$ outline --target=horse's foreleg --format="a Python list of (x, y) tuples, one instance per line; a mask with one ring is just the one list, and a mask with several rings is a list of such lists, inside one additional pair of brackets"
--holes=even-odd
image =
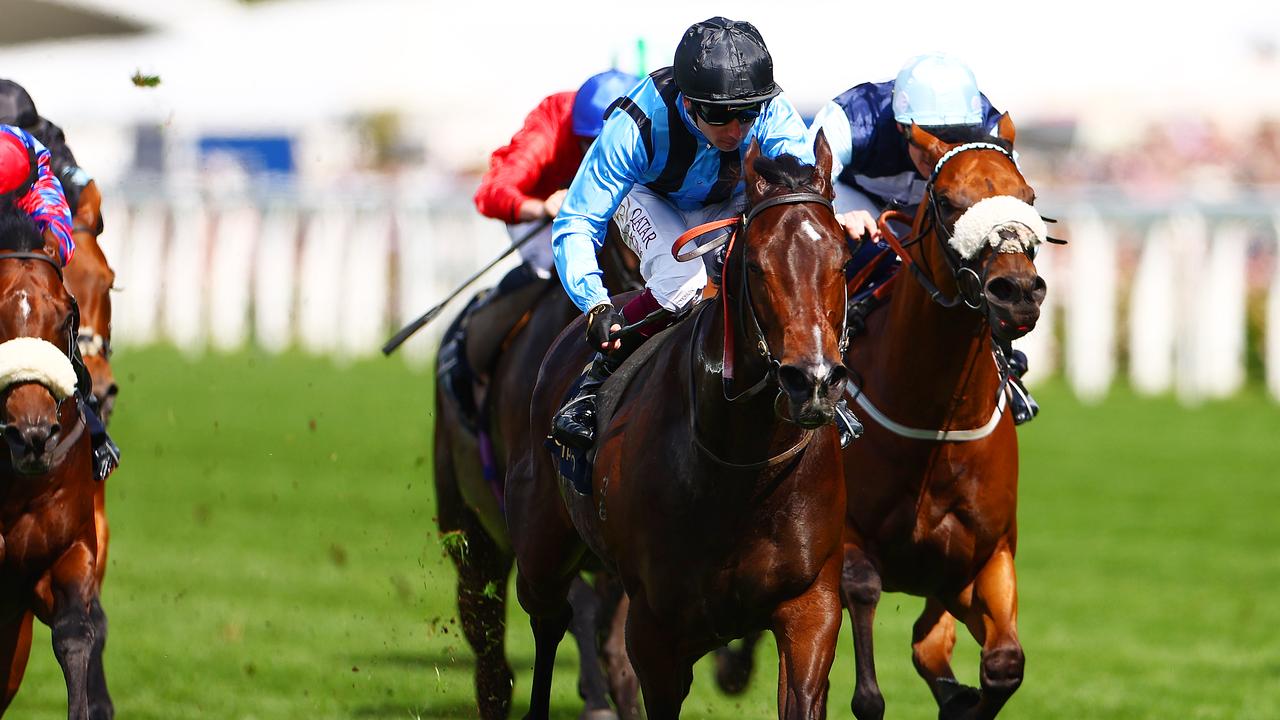
[(747, 689), (754, 666), (754, 651), (762, 635), (762, 632), (752, 632), (743, 637), (738, 648), (728, 645), (715, 650), (716, 682), (721, 691), (729, 695), (739, 695)]
[(885, 702), (878, 685), (873, 647), (874, 617), (881, 594), (882, 584), (880, 575), (862, 549), (852, 544), (845, 544), (841, 579), (841, 595), (852, 622), (854, 643), (856, 674), (856, 683), (851, 705), (852, 712), (858, 720), (880, 720), (884, 716)]
[(96, 582), (92, 552), (84, 541), (77, 541), (55, 563), (49, 577), (48, 591), (51, 607), (50, 624), (54, 653), (63, 671), (67, 689), (69, 720), (89, 720), (89, 674), (90, 662), (97, 642), (94, 623), (90, 616), (90, 606), (93, 600)]
[(32, 637), (33, 614), (28, 611), (10, 623), (0, 627), (0, 671), (3, 675), (4, 696), (0, 700), (0, 715), (2, 715), (16, 695), (24, 675), (29, 657)]
[(630, 604), (629, 598), (621, 589), (621, 583), (615, 580), (617, 599), (602, 648), (612, 697), (620, 715), (623, 720), (636, 720), (640, 719), (639, 706), (639, 681), (628, 657), (626, 645), (626, 621)]
[(114, 707), (107, 688), (103, 659), (103, 655), (107, 638), (107, 619), (99, 598), (95, 596), (90, 603), (90, 618), (94, 633), (94, 642), (90, 657), (88, 673), (89, 715), (92, 720), (111, 720), (114, 716)]
[(826, 717), (826, 705), (829, 688), (829, 673), (834, 659), (841, 619), (841, 607), (838, 586), (841, 562), (839, 556), (833, 556), (823, 569), (814, 585), (802, 595), (781, 604), (774, 612), (772, 628), (779, 651), (779, 685), (778, 694), (779, 716), (785, 720), (813, 720)]
[(679, 636), (655, 618), (643, 598), (632, 597), (627, 617), (626, 634), (627, 647), (642, 690), (645, 708), (648, 720), (676, 720), (692, 683), (692, 659), (684, 652)]
[(972, 687), (961, 685), (957, 682), (950, 663), (956, 641), (955, 620), (937, 598), (927, 598), (924, 609), (913, 626), (913, 662), (918, 673), (925, 681), (940, 708), (940, 717), (944, 718), (961, 715), (978, 702), (978, 691)]
[(504, 720), (508, 716), (512, 695), (513, 674), (505, 655), (506, 594), (512, 563), (511, 555), (500, 548), (484, 529), (479, 519), (463, 500), (459, 492), (447, 429), (437, 428), (435, 451), (435, 481), (438, 526), (442, 536), (452, 538), (446, 547), (458, 573), (456, 593), (460, 619), (465, 636), (475, 655), (474, 683), (479, 714), (485, 720)]
[(579, 652), (579, 693), (584, 701), (584, 707), (580, 717), (584, 720), (606, 720), (617, 717), (609, 706), (607, 685), (601, 667), (597, 629), (601, 624), (600, 615), (602, 611), (601, 602), (594, 588), (579, 576), (574, 578), (569, 591), (568, 599), (573, 611), (570, 632), (574, 635)]
[(1024, 670), (1024, 655), (1017, 637), (1016, 623), (1017, 617), (1016, 578), (1013, 555), (1009, 547), (1001, 547), (978, 573), (969, 596), (960, 598), (960, 605), (965, 608), (962, 618), (972, 635), (982, 646), (981, 674), (981, 699), (968, 718), (975, 720), (993, 719), (1022, 682)]

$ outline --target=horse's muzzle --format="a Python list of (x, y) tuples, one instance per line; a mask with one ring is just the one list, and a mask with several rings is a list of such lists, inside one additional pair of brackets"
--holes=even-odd
[(833, 423), (836, 403), (842, 395), (849, 373), (843, 364), (816, 363), (803, 365), (783, 364), (777, 370), (778, 384), (787, 398), (790, 420), (801, 427), (811, 429)]
[(57, 443), (60, 427), (58, 423), (37, 423), (12, 424), (4, 426), (3, 435), (9, 449), (14, 468), (22, 473), (32, 475), (46, 473), (52, 465), (52, 453)]
[(1001, 340), (1008, 341), (1020, 338), (1033, 330), (1039, 318), (1041, 305), (1046, 294), (1046, 283), (1040, 275), (1031, 273), (996, 275), (989, 279), (985, 287), (985, 294), (989, 308), (989, 320), (994, 334)]

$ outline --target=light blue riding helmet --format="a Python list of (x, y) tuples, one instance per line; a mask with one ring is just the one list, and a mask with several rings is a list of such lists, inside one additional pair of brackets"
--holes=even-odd
[(980, 93), (973, 73), (965, 63), (954, 57), (941, 53), (928, 53), (911, 58), (898, 73), (894, 85), (892, 101), (895, 120), (908, 126), (913, 122), (920, 126), (975, 125), (983, 122), (983, 111)]
[(602, 132), (605, 112), (613, 102), (630, 91), (639, 81), (638, 77), (616, 70), (609, 70), (591, 77), (580, 87), (575, 96), (572, 111), (572, 130), (575, 135), (588, 138), (595, 138)]

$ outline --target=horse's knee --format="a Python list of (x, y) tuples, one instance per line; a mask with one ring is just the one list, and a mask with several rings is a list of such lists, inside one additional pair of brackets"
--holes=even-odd
[(1011, 693), (1018, 688), (1023, 678), (1025, 658), (1022, 649), (1016, 644), (1011, 646), (999, 647), (983, 652), (981, 682), (984, 690)]
[(879, 574), (871, 564), (865, 560), (854, 562), (844, 562), (841, 573), (841, 588), (847, 602), (863, 605), (873, 605), (878, 604), (882, 590), (882, 582)]

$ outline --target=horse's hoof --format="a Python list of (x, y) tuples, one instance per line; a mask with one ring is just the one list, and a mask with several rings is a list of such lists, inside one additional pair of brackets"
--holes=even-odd
[(579, 720), (619, 720), (619, 716), (610, 708), (604, 708), (602, 709), (584, 709), (579, 716)]
[(981, 692), (976, 688), (962, 684), (954, 680), (946, 679), (938, 679), (939, 693), (939, 720), (963, 720), (971, 715), (971, 711), (977, 706), (981, 699)]

